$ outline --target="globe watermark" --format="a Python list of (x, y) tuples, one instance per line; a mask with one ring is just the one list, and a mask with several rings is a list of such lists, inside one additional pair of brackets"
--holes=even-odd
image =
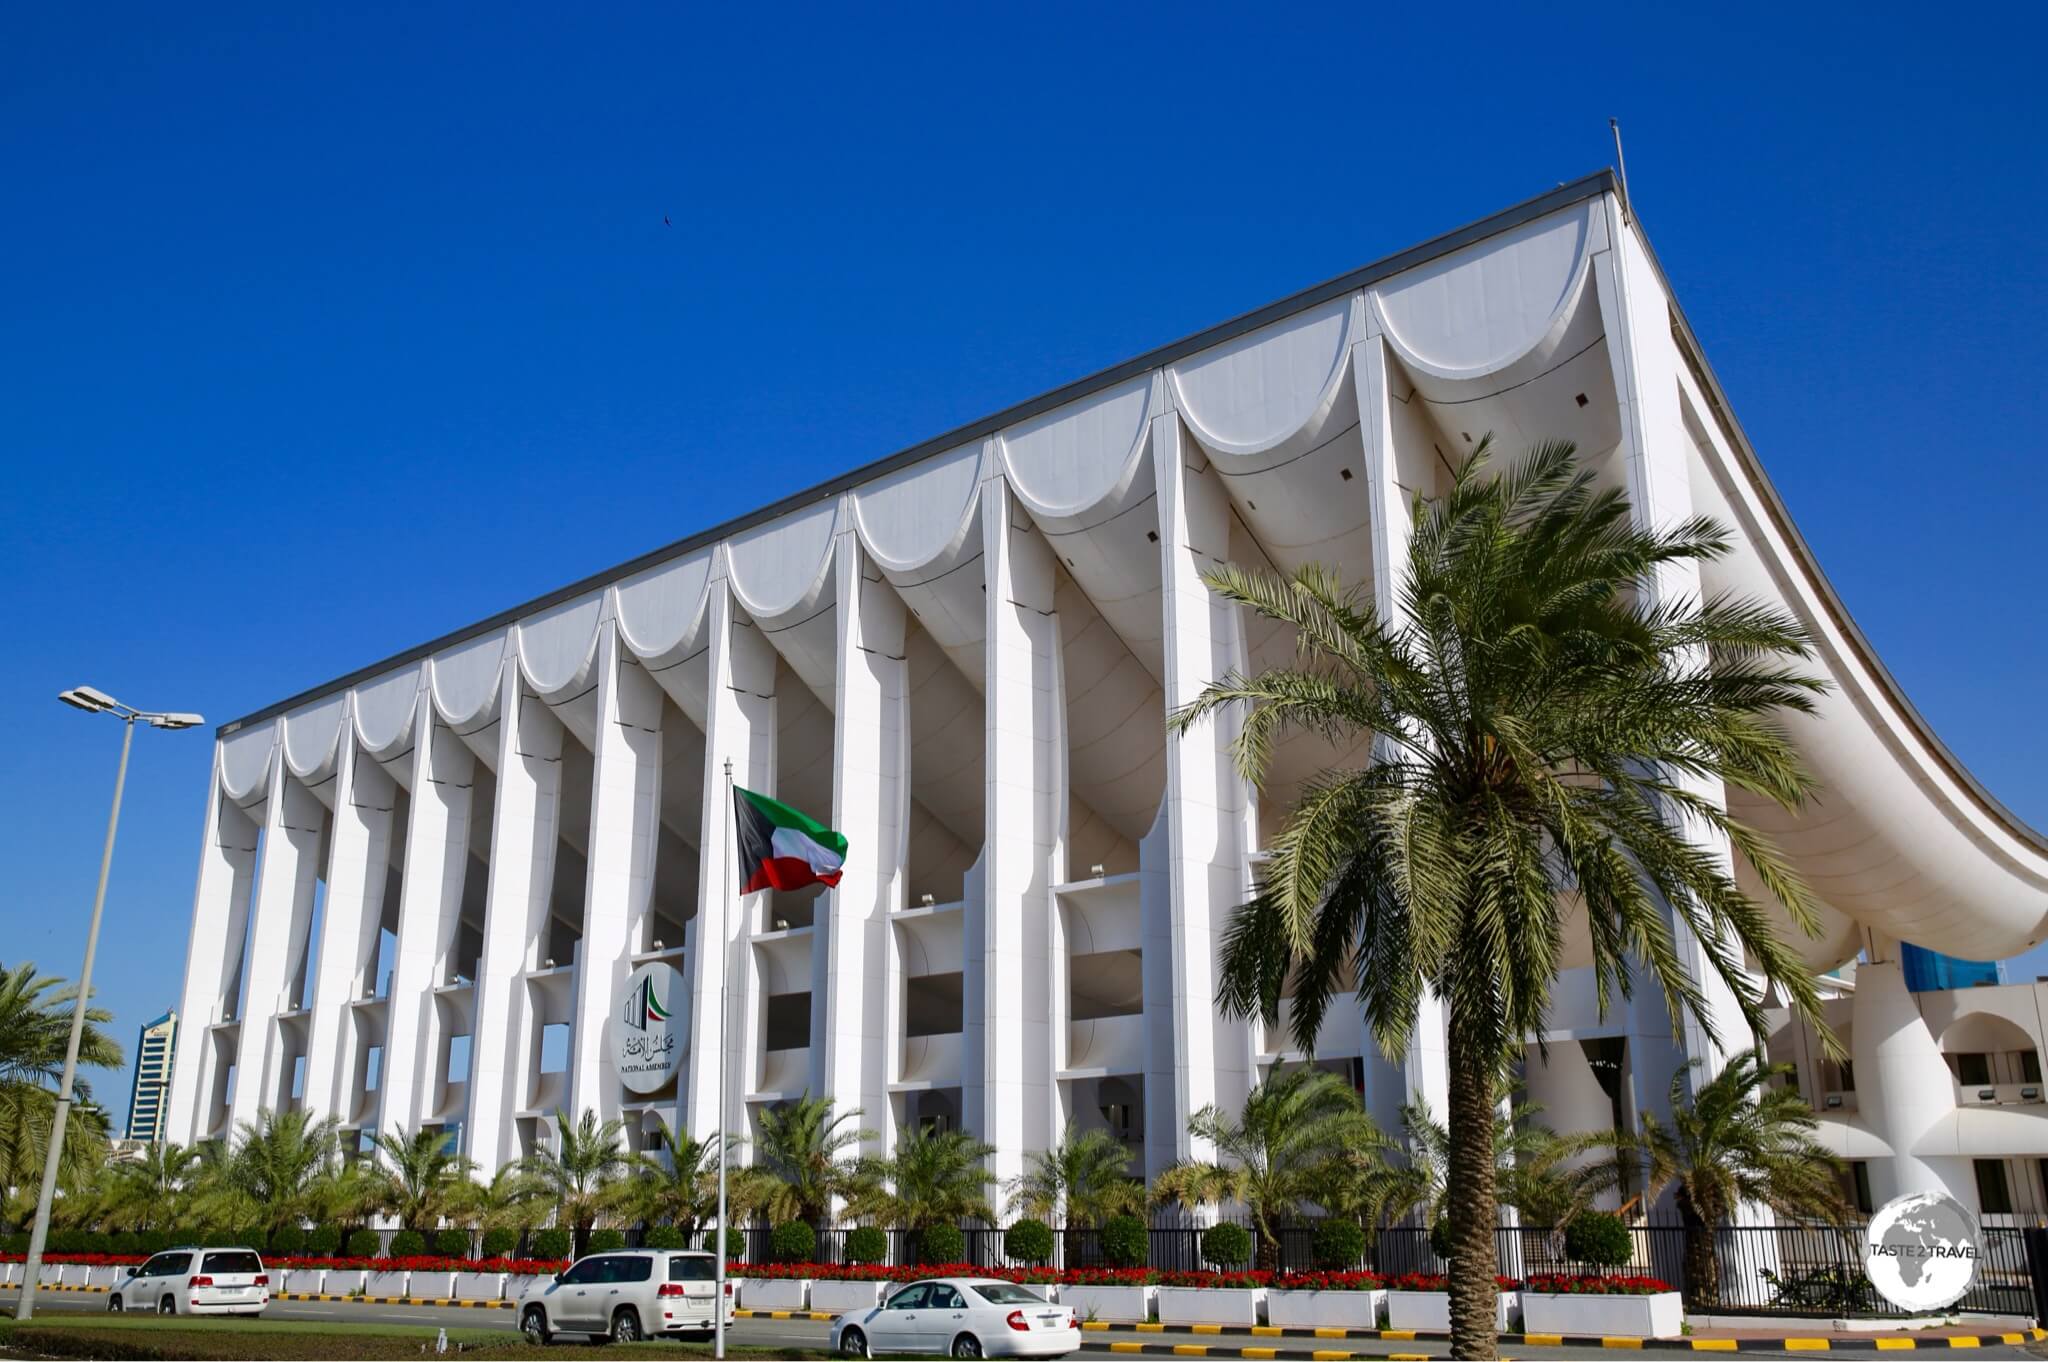
[(1917, 1312), (1941, 1310), (1962, 1298), (1974, 1285), (1979, 1266), (1981, 1237), (1977, 1221), (1961, 1203), (1943, 1191), (1907, 1193), (1886, 1203), (1872, 1217), (1864, 1233), (1863, 1264), (1866, 1276), (1885, 1299), (1902, 1310)]

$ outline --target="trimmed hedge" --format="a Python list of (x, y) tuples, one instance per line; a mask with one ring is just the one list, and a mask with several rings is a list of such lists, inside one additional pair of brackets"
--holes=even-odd
[(350, 1233), (345, 1240), (346, 1255), (353, 1257), (376, 1257), (381, 1255), (381, 1237), (374, 1231), (367, 1228), (362, 1228)]
[(601, 1253), (618, 1251), (626, 1247), (626, 1241), (624, 1233), (614, 1228), (596, 1229), (590, 1234), (588, 1242), (588, 1253)]
[(432, 1239), (433, 1252), (442, 1256), (454, 1258), (470, 1258), (472, 1240), (470, 1231), (459, 1228), (446, 1228), (437, 1232)]
[(773, 1227), (770, 1238), (770, 1253), (773, 1260), (779, 1262), (808, 1262), (813, 1257), (816, 1245), (815, 1231), (809, 1224), (799, 1220), (791, 1220)]
[(568, 1229), (560, 1227), (550, 1227), (538, 1231), (532, 1236), (531, 1251), (535, 1257), (543, 1259), (565, 1259), (570, 1257), (573, 1246), (573, 1237)]
[(1112, 1218), (1102, 1226), (1099, 1235), (1103, 1256), (1112, 1266), (1126, 1268), (1145, 1267), (1149, 1256), (1149, 1231), (1145, 1221), (1135, 1216), (1125, 1215)]
[(519, 1234), (510, 1228), (499, 1227), (486, 1230), (482, 1239), (482, 1256), (486, 1259), (505, 1258), (511, 1256), (518, 1245)]
[(1239, 1267), (1249, 1261), (1251, 1254), (1251, 1236), (1243, 1226), (1225, 1222), (1210, 1227), (1203, 1232), (1201, 1239), (1201, 1253), (1204, 1260), (1220, 1268), (1231, 1269)]
[(1017, 1221), (1004, 1232), (1003, 1249), (1006, 1257), (1035, 1265), (1048, 1262), (1053, 1255), (1054, 1240), (1051, 1229), (1042, 1221), (1029, 1218)]
[(1633, 1242), (1627, 1226), (1619, 1216), (1606, 1211), (1586, 1211), (1573, 1218), (1566, 1226), (1564, 1236), (1565, 1256), (1572, 1262), (1596, 1267), (1611, 1268), (1627, 1264), (1633, 1256)]
[(1314, 1232), (1312, 1242), (1312, 1256), (1317, 1267), (1332, 1270), (1353, 1270), (1363, 1258), (1366, 1242), (1365, 1232), (1355, 1220), (1333, 1217), (1322, 1220)]
[(317, 1256), (338, 1256), (344, 1241), (344, 1236), (340, 1227), (333, 1224), (323, 1224), (314, 1227), (306, 1236), (305, 1247), (308, 1253)]
[(684, 1237), (680, 1230), (670, 1224), (652, 1226), (643, 1235), (643, 1247), (657, 1249), (681, 1249), (685, 1247)]
[(424, 1235), (411, 1229), (401, 1229), (394, 1234), (386, 1250), (388, 1257), (401, 1258), (425, 1256), (427, 1247)]
[(964, 1235), (956, 1226), (943, 1224), (920, 1231), (919, 1237), (919, 1262), (928, 1265), (962, 1263), (966, 1254)]
[(888, 1238), (884, 1231), (874, 1226), (858, 1226), (848, 1233), (845, 1244), (845, 1257), (850, 1264), (864, 1265), (881, 1263), (886, 1260), (888, 1253)]
[(307, 1239), (305, 1231), (295, 1223), (288, 1223), (271, 1232), (267, 1248), (270, 1253), (279, 1256), (295, 1256), (304, 1251)]

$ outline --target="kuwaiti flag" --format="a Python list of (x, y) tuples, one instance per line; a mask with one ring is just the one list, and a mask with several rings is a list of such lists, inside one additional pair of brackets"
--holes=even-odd
[(816, 882), (835, 887), (839, 882), (847, 845), (845, 837), (795, 809), (755, 792), (734, 786), (737, 844), (743, 894), (771, 888), (790, 891)]

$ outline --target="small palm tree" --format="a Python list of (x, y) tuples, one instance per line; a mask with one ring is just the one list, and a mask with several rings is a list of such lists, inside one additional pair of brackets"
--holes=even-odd
[(259, 1224), (271, 1229), (303, 1217), (309, 1197), (338, 1166), (338, 1122), (333, 1116), (315, 1120), (302, 1110), (278, 1113), (262, 1108), (256, 1120), (239, 1123), (235, 1147), (216, 1168), (214, 1216), (219, 1223)]
[(1142, 1213), (1145, 1205), (1145, 1186), (1128, 1174), (1133, 1153), (1107, 1129), (1096, 1128), (1080, 1131), (1069, 1121), (1053, 1148), (1027, 1154), (1027, 1170), (1007, 1183), (1009, 1211), (1076, 1228), (1094, 1227), (1118, 1215)]
[[(631, 1204), (635, 1218), (672, 1223), (689, 1241), (701, 1223), (715, 1219), (717, 1211), (717, 1169), (721, 1139), (717, 1133), (699, 1141), (685, 1129), (661, 1134), (668, 1151), (666, 1159), (644, 1154), (635, 1157)], [(731, 1195), (732, 1174), (741, 1170), (728, 1169), (728, 1205), (738, 1200)]]
[(1171, 719), (1177, 732), (1226, 710), (1243, 718), (1233, 749), (1242, 775), (1260, 781), (1276, 736), (1291, 729), (1377, 743), (1374, 762), (1310, 780), (1273, 843), (1263, 890), (1237, 911), (1225, 936), (1220, 1002), (1232, 1013), (1277, 1019), (1283, 987), (1292, 980), (1294, 1036), (1306, 1048), (1334, 998), (1353, 991), (1385, 1052), (1404, 1052), (1426, 988), (1447, 1009), (1451, 1351), (1462, 1358), (1494, 1356), (1497, 1195), (1493, 1143), (1498, 1060), (1543, 1028), (1572, 917), (1591, 946), (1591, 977), (1602, 1007), (1643, 973), (1657, 982), (1675, 1016), (1705, 1013), (1704, 993), (1677, 942), (1683, 933), (1759, 1035), (1766, 1025), (1749, 961), (1824, 1035), (1811, 971), (1774, 933), (1770, 915), (1700, 841), (1724, 839), (1803, 932), (1817, 929), (1813, 899), (1769, 840), (1729, 815), (1719, 794), (1728, 787), (1797, 810), (1813, 787), (1780, 722), (1786, 711), (1809, 713), (1824, 683), (1798, 669), (1811, 647), (1795, 619), (1754, 603), (1658, 597), (1641, 588), (1662, 572), (1726, 555), (1731, 537), (1709, 518), (1640, 530), (1621, 492), (1599, 489), (1568, 443), (1539, 445), (1516, 469), (1493, 477), (1484, 441), (1437, 502), (1416, 501), (1395, 620), (1314, 564), (1285, 578), (1225, 565), (1207, 577), (1217, 594), (1293, 629), (1300, 665), (1217, 681)]
[[(1542, 1108), (1527, 1103), (1510, 1112), (1495, 1111), (1493, 1138), (1499, 1204), (1522, 1211), (1526, 1223), (1554, 1227), (1565, 1224), (1613, 1179), (1604, 1165), (1574, 1165), (1579, 1156), (1612, 1144), (1610, 1132), (1560, 1135), (1534, 1119)], [(1341, 1174), (1334, 1207), (1358, 1213), (1374, 1224), (1392, 1224), (1411, 1215), (1434, 1227), (1447, 1210), (1450, 1133), (1424, 1103), (1409, 1103), (1401, 1109), (1407, 1157), (1399, 1162), (1383, 1159), (1357, 1165)]]
[(1250, 1213), (1258, 1242), (1258, 1264), (1263, 1270), (1279, 1269), (1279, 1227), (1298, 1217), (1304, 1204), (1320, 1204), (1351, 1152), (1383, 1146), (1384, 1138), (1348, 1083), (1333, 1073), (1311, 1068), (1292, 1068), (1273, 1073), (1247, 1095), (1241, 1114), (1234, 1118), (1211, 1104), (1196, 1113), (1187, 1124), (1190, 1133), (1215, 1145), (1218, 1162), (1185, 1162), (1167, 1168), (1153, 1181), (1153, 1200), (1190, 1206), (1241, 1203)]
[(122, 1228), (140, 1230), (165, 1228), (179, 1222), (189, 1191), (189, 1182), (200, 1160), (197, 1150), (171, 1142), (152, 1142), (145, 1147), (142, 1158), (120, 1169), (107, 1206), (109, 1221)]
[(994, 1180), (984, 1163), (995, 1147), (963, 1132), (918, 1128), (903, 1135), (891, 1157), (872, 1164), (870, 1171), (886, 1189), (857, 1208), (900, 1228), (918, 1231), (971, 1219), (989, 1221), (995, 1218), (985, 1189)]
[(527, 1230), (541, 1219), (539, 1204), (546, 1193), (522, 1162), (500, 1166), (487, 1183), (470, 1179), (457, 1189), (451, 1199), (450, 1217), (463, 1227), (487, 1231), (495, 1229)]
[(404, 1228), (425, 1232), (438, 1228), (442, 1219), (454, 1211), (475, 1164), (455, 1150), (450, 1132), (423, 1126), (408, 1137), (400, 1130), (388, 1135), (371, 1135), (372, 1144), (385, 1163), (374, 1170), (383, 1180), (381, 1208), (396, 1216)]
[(1714, 1242), (1715, 1227), (1728, 1223), (1742, 1202), (1762, 1203), (1787, 1216), (1833, 1219), (1847, 1212), (1839, 1191), (1840, 1160), (1815, 1138), (1817, 1119), (1795, 1087), (1770, 1082), (1792, 1072), (1792, 1065), (1770, 1065), (1759, 1051), (1733, 1055), (1718, 1075), (1689, 1093), (1693, 1061), (1676, 1072), (1670, 1090), (1672, 1117), (1668, 1125), (1649, 1112), (1641, 1114), (1639, 1134), (1613, 1140), (1637, 1153), (1645, 1170), (1649, 1201), (1671, 1190), (1684, 1227), (1684, 1290), (1688, 1308), (1707, 1311), (1720, 1305), (1719, 1274)]
[(590, 1231), (615, 1196), (611, 1187), (632, 1165), (622, 1141), (623, 1121), (616, 1119), (600, 1121), (594, 1111), (586, 1109), (573, 1125), (564, 1111), (556, 1109), (556, 1141), (524, 1160), (525, 1168), (555, 1202), (558, 1222), (572, 1227), (576, 1256), (586, 1252)]
[(832, 1098), (812, 1098), (808, 1092), (786, 1106), (764, 1110), (759, 1117), (759, 1137), (755, 1143), (757, 1168), (776, 1181), (763, 1208), (774, 1220), (801, 1219), (821, 1230), (832, 1214), (835, 1202), (855, 1202), (872, 1193), (874, 1178), (871, 1165), (857, 1156), (858, 1147), (876, 1137), (873, 1131), (859, 1127), (860, 1107), (836, 1114)]
[[(32, 964), (22, 963), (10, 969), (0, 965), (0, 1191), (39, 1185), (77, 994), (59, 978), (37, 974)], [(87, 1081), (74, 1081), (76, 1103), (68, 1117), (60, 1175), (68, 1187), (86, 1179), (105, 1158), (106, 1122), (89, 1110), (91, 1090)], [(105, 1009), (88, 1006), (78, 1062), (87, 1067), (119, 1068), (123, 1062), (122, 1049), (101, 1029), (113, 1019)]]

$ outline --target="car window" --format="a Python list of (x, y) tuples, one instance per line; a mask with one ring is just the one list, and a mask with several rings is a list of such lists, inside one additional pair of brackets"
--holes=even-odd
[(146, 1277), (171, 1275), (183, 1270), (184, 1262), (188, 1259), (188, 1255), (171, 1254), (158, 1254), (136, 1269), (135, 1275)]
[(669, 1280), (673, 1282), (706, 1282), (715, 1280), (716, 1261), (708, 1257), (671, 1257), (669, 1261)]
[(929, 1307), (935, 1309), (961, 1309), (965, 1307), (965, 1303), (959, 1292), (952, 1287), (944, 1284), (934, 1284), (930, 1290)]
[(998, 1282), (978, 1282), (971, 1284), (972, 1290), (991, 1303), (1014, 1305), (1042, 1305), (1046, 1303), (1044, 1298), (1014, 1284)]
[(246, 1251), (229, 1251), (225, 1252), (209, 1252), (204, 1255), (201, 1272), (206, 1273), (237, 1274), (253, 1274), (262, 1272), (262, 1265), (257, 1254)]
[(930, 1287), (926, 1284), (915, 1284), (899, 1292), (888, 1300), (887, 1308), (894, 1310), (920, 1309), (925, 1307)]
[(577, 1262), (560, 1278), (564, 1284), (587, 1284), (603, 1280), (606, 1259), (599, 1257), (592, 1257)]
[(653, 1259), (645, 1256), (622, 1256), (613, 1257), (608, 1281), (619, 1283), (647, 1282), (652, 1277)]

